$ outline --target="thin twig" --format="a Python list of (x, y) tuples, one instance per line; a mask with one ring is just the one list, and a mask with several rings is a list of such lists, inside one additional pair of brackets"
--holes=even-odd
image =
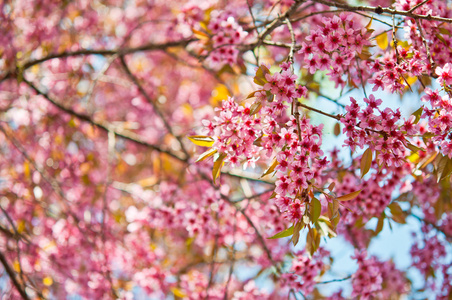
[(112, 55), (108, 60), (101, 69), (93, 80), (87, 92), (86, 96), (87, 110), (92, 113), (94, 110), (91, 104), (92, 96), (96, 85), (98, 81), (105, 73), (106, 72), (117, 57), (117, 55)]
[(412, 12), (416, 9), (425, 4), (429, 1), (431, 0), (424, 0), (424, 1), (416, 5), (409, 10), (408, 11), (408, 12)]
[(329, 117), (334, 119), (339, 120), (341, 119), (341, 115), (333, 115), (322, 111), (317, 109), (301, 103), (298, 104), (298, 105), (304, 108), (315, 112)]
[(148, 103), (152, 105), (154, 112), (157, 114), (164, 124), (165, 127), (170, 134), (176, 138), (179, 143), (182, 150), (186, 156), (186, 160), (190, 156), (184, 145), (180, 137), (180, 136), (175, 135), (169, 123), (157, 105), (155, 100), (151, 99), (138, 80), (138, 78), (132, 73), (127, 64), (125, 60), (124, 56), (120, 56), (120, 60), (123, 67), (127, 75), (138, 88), (140, 92), (147, 101)]
[(291, 45), (288, 57), (289, 64), (290, 62), (292, 72), (293, 72), (294, 56), (295, 47), (296, 43), (295, 36), (292, 25), (289, 19), (290, 18), (286, 18), (286, 23), (291, 36)]
[(416, 18), (416, 23), (423, 43), (426, 50), (428, 60), (429, 60), (431, 67), (432, 71), (434, 68), (435, 64), (432, 57), (429, 46), (424, 36), (422, 28), (419, 20), (417, 19)]
[(326, 284), (336, 282), (341, 282), (349, 279), (353, 276), (351, 275), (350, 275), (346, 277), (341, 279), (337, 279), (326, 281), (318, 282), (315, 284), (319, 285), (322, 284)]

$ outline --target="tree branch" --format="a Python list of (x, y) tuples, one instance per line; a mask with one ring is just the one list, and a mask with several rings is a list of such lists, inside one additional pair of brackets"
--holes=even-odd
[[(151, 43), (137, 47), (129, 48), (122, 48), (111, 50), (103, 49), (93, 50), (89, 49), (85, 49), (74, 51), (67, 51), (60, 53), (50, 54), (42, 58), (26, 62), (21, 68), (22, 72), (23, 71), (33, 66), (55, 58), (62, 58), (78, 56), (93, 55), (101, 55), (105, 56), (118, 55), (122, 55), (145, 51), (164, 50), (171, 47), (176, 47), (185, 46), (194, 41), (198, 40), (193, 38), (178, 41), (174, 41), (161, 44), (157, 44)], [(4, 77), (0, 79), (0, 82), (8, 78), (14, 77), (18, 71), (18, 69), (14, 70), (14, 71), (6, 73)]]
[(189, 159), (189, 155), (180, 137), (174, 134), (172, 128), (168, 122), (165, 117), (156, 104), (154, 100), (150, 98), (150, 97), (139, 82), (137, 77), (132, 73), (127, 64), (123, 55), (122, 57), (121, 55), (120, 60), (122, 65), (127, 75), (138, 88), (140, 92), (147, 101), (148, 103), (152, 105), (154, 112), (157, 114), (164, 124), (165, 127), (170, 134), (176, 138), (179, 143), (182, 150), (186, 156), (185, 160)]
[(38, 94), (42, 96), (48, 101), (60, 110), (69, 114), (98, 128), (107, 133), (110, 131), (114, 132), (115, 135), (138, 144), (167, 155), (180, 161), (187, 164), (187, 159), (176, 154), (168, 150), (156, 145), (148, 143), (148, 142), (141, 140), (139, 136), (132, 132), (118, 128), (104, 121), (94, 121), (90, 116), (76, 112), (70, 108), (65, 107), (54, 100), (46, 93), (42, 91), (30, 82), (24, 78), (24, 82), (30, 87)]
[(9, 277), (19, 293), (24, 300), (30, 300), (30, 299), (26, 292), (24, 287), (18, 282), (14, 271), (9, 264), (6, 258), (3, 254), (4, 253), (0, 252), (0, 260), (5, 270), (8, 274)]
[(392, 8), (377, 6), (379, 7), (365, 6), (354, 6), (346, 4), (336, 2), (332, 2), (324, 0), (311, 0), (313, 1), (327, 6), (339, 8), (344, 9), (351, 12), (354, 11), (367, 11), (372, 12), (378, 14), (397, 15), (404, 16), (416, 19), (420, 19), (432, 21), (437, 21), (441, 22), (452, 23), (452, 19), (435, 16), (427, 15), (423, 15), (415, 14), (409, 11), (400, 11)]

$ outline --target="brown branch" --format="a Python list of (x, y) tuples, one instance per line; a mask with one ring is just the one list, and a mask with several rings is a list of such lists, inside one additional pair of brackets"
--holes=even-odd
[(295, 0), (295, 3), (283, 14), (274, 20), (269, 24), (267, 25), (263, 31), (259, 34), (258, 39), (256, 42), (249, 45), (244, 49), (250, 50), (260, 46), (263, 42), (266, 37), (278, 27), (287, 19), (290, 18), (291, 15), (295, 13), (297, 9), (303, 2), (303, 0)]
[(427, 15), (423, 15), (415, 14), (409, 11), (401, 11), (387, 7), (383, 7), (379, 6), (378, 7), (366, 6), (354, 6), (346, 4), (336, 2), (332, 2), (324, 0), (311, 0), (313, 1), (327, 6), (334, 7), (347, 10), (351, 12), (356, 11), (365, 11), (372, 12), (378, 14), (396, 15), (409, 17), (415, 19), (421, 19), (431, 21), (437, 21), (441, 22), (452, 23), (452, 19), (435, 16)]
[(0, 260), (5, 270), (8, 274), (9, 277), (19, 293), (24, 300), (30, 300), (30, 299), (26, 292), (24, 287), (19, 283), (15, 275), (14, 271), (9, 264), (5, 256), (4, 256), (2, 252), (0, 252)]
[(342, 119), (340, 115), (333, 115), (322, 111), (312, 107), (306, 105), (301, 103), (298, 103), (298, 105), (304, 108), (315, 112), (329, 117), (338, 120)]
[(189, 157), (189, 155), (180, 137), (180, 136), (175, 135), (170, 125), (163, 114), (160, 110), (156, 103), (156, 101), (152, 99), (151, 98), (144, 89), (143, 87), (138, 80), (138, 78), (132, 73), (127, 64), (125, 60), (124, 56), (120, 56), (120, 60), (123, 67), (126, 73), (133, 83), (136, 85), (140, 92), (149, 104), (151, 104), (155, 113), (157, 114), (164, 124), (165, 127), (170, 134), (176, 138), (179, 143), (182, 150), (186, 156), (186, 161)]
[(221, 174), (227, 175), (227, 176), (239, 178), (257, 182), (265, 183), (267, 184), (274, 185), (274, 182), (259, 178), (253, 177), (252, 178), (252, 174), (247, 173), (243, 172), (237, 173), (236, 171), (232, 171), (226, 172), (228, 171), (222, 171)]
[(431, 65), (432, 71), (434, 68), (434, 66), (435, 64), (432, 58), (431, 52), (427, 42), (424, 36), (422, 28), (419, 20), (417, 19), (416, 18), (416, 22), (420, 35), (421, 38), (425, 48), (426, 49), (427, 57)]
[(104, 121), (97, 121), (93, 120), (90, 116), (77, 112), (60, 104), (54, 100), (46, 93), (37, 88), (35, 85), (28, 81), (24, 78), (24, 82), (38, 94), (44, 97), (48, 101), (56, 107), (62, 111), (69, 114), (98, 128), (107, 133), (111, 131), (115, 133), (115, 135), (138, 144), (167, 155), (171, 157), (184, 163), (187, 163), (187, 159), (159, 146), (149, 143), (140, 139), (138, 135), (132, 132), (118, 128)]
[[(244, 210), (239, 210), (240, 213), (244, 216), (248, 223), (255, 231), (256, 235), (264, 250), (267, 256), (267, 257), (275, 268), (280, 274), (282, 272), (280, 268), (273, 259), (270, 251), (266, 244), (264, 239), (262, 235), (260, 233), (255, 225), (249, 217), (245, 212)], [(233, 203), (227, 198), (226, 202)], [(222, 197), (224, 200), (223, 196)]]
[[(279, 273), (281, 273), (281, 269), (276, 263), (273, 259), (270, 251), (266, 244), (264, 239), (252, 221), (243, 209), (239, 209), (233, 201), (229, 199), (226, 195), (220, 194), (221, 195), (221, 199), (231, 205), (239, 212), (244, 216), (248, 223), (255, 231), (257, 237), (268, 258), (272, 263), (275, 267)], [(212, 181), (206, 174), (200, 172), (200, 176), (210, 184), (214, 189), (218, 190), (218, 186), (217, 188)]]
[[(34, 60), (29, 61), (23, 64), (20, 68), (22, 72), (27, 69), (33, 66), (55, 58), (62, 58), (78, 56), (95, 55), (111, 56), (112, 55), (124, 55), (138, 52), (147, 51), (164, 50), (171, 47), (176, 47), (185, 46), (194, 41), (198, 40), (193, 38), (177, 41), (173, 41), (161, 44), (157, 44), (151, 43), (137, 47), (120, 49), (109, 50), (105, 49), (101, 49), (95, 50), (85, 49), (74, 51), (67, 51), (59, 53), (50, 54), (42, 58)], [(16, 76), (19, 68), (11, 72), (6, 73), (3, 78), (0, 79), (0, 82), (8, 78), (12, 78)]]
[(289, 51), (288, 60), (290, 62), (291, 66), (291, 70), (293, 73), (294, 55), (294, 54), (296, 43), (295, 35), (293, 29), (292, 25), (289, 19), (287, 18), (286, 17), (286, 22), (288, 29), (290, 33), (291, 39), (291, 46)]

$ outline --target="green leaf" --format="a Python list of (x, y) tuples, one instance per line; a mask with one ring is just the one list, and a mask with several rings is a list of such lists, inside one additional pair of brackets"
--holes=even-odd
[(422, 106), (414, 112), (413, 111), (412, 115), (415, 116), (414, 124), (417, 124), (419, 121), (423, 112), (423, 110), (424, 106)]
[(451, 36), (449, 35), (451, 35), (450, 31), (444, 28), (440, 27), (439, 30), (440, 33), (443, 34)]
[(321, 205), (320, 201), (316, 198), (313, 198), (312, 197), (310, 210), (311, 218), (312, 223), (315, 223), (318, 219), (321, 213)]
[(347, 201), (355, 199), (360, 193), (362, 190), (363, 189), (356, 191), (342, 196), (337, 198), (338, 201)]
[(216, 181), (216, 180), (219, 176), (221, 171), (221, 167), (222, 167), (224, 163), (224, 159), (227, 155), (225, 153), (221, 153), (217, 158), (214, 163), (212, 174), (214, 185)]
[(209, 157), (215, 155), (213, 154), (217, 153), (217, 149), (214, 149), (212, 148), (208, 150), (201, 154), (196, 161), (197, 162), (202, 161)]
[(361, 178), (363, 178), (365, 174), (367, 174), (370, 169), (372, 161), (372, 151), (369, 147), (363, 154), (360, 162)]
[(206, 136), (194, 135), (196, 136), (190, 136), (188, 137), (190, 141), (199, 146), (210, 147), (214, 144), (214, 140), (212, 137)]
[(294, 226), (292, 226), (278, 233), (273, 236), (268, 238), (269, 239), (277, 239), (291, 236), (293, 234), (294, 230)]

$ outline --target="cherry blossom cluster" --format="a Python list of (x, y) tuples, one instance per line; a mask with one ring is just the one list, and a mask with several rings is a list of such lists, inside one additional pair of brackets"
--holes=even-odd
[[(449, 94), (447, 93), (441, 96), (439, 90), (432, 90), (429, 88), (425, 88), (425, 94), (421, 99), (431, 105), (432, 109), (424, 108), (423, 117), (428, 120), (428, 132), (433, 133), (432, 141), (440, 147), (442, 154), (452, 157), (452, 138), (451, 134), (452, 128), (452, 102)], [(436, 71), (439, 75), (438, 81), (442, 82), (444, 84), (448, 84), (447, 75), (449, 64), (442, 70), (438, 70)]]
[[(429, 22), (420, 19), (418, 24), (422, 26), (422, 34), (417, 23), (415, 20), (408, 18), (404, 20), (404, 26), (405, 36), (414, 49), (421, 51), (422, 62), (426, 67), (426, 73), (431, 73), (433, 67), (430, 60), (428, 58), (428, 52), (430, 52), (431, 57), (434, 57), (434, 63), (439, 66), (443, 66), (450, 61), (450, 51), (449, 46), (452, 41), (452, 37), (450, 35), (452, 28), (451, 24), (447, 23), (442, 24)], [(416, 9), (416, 13), (427, 15), (440, 15), (449, 18), (451, 17), (450, 10), (445, 2), (440, 0), (430, 0)], [(394, 8), (402, 10), (408, 7), (410, 8), (414, 7), (420, 3), (418, 0), (397, 0)]]
[(427, 226), (423, 226), (422, 231), (424, 233), (424, 237), (417, 242), (419, 243), (413, 245), (410, 251), (413, 261), (413, 266), (417, 268), (425, 277), (428, 277), (435, 273), (441, 265), (443, 260), (447, 255), (445, 246), (444, 246), (443, 242), (439, 240), (437, 236), (432, 233)]
[[(397, 269), (395, 263), (368, 256), (365, 250), (376, 236), (384, 238), (387, 225), (419, 222), (422, 227), (411, 248), (412, 268), (424, 276), (424, 290), (438, 299), (450, 299), (452, 276), (450, 256), (452, 228), (450, 193), (452, 163), (452, 11), (448, 0), (370, 0), (365, 3), (373, 8), (356, 7), (356, 1), (292, 0), (85, 1), (19, 0), (0, 2), (0, 299), (137, 299), (258, 299), (327, 298), (322, 291), (330, 282), (319, 279), (325, 275), (354, 290), (350, 296), (338, 291), (329, 298), (396, 299), (410, 292), (408, 274)], [(337, 260), (326, 249), (326, 239), (339, 235), (355, 248), (358, 271), (338, 278), (330, 271)], [(365, 89), (369, 84), (376, 92), (398, 94), (411, 106), (422, 96), (425, 106), (403, 120), (406, 108), (390, 109), (373, 94), (363, 100), (346, 99), (346, 93)], [(345, 141), (345, 151), (326, 153), (326, 141), (337, 141), (322, 134), (331, 124), (318, 117), (339, 121), (333, 132)], [(194, 137), (198, 146), (211, 146), (200, 156), (205, 162), (196, 163)], [(332, 105), (326, 112), (316, 97), (327, 98)], [(192, 136), (201, 123), (209, 136)], [(251, 173), (230, 169), (242, 166), (256, 168)], [(327, 91), (329, 82), (342, 89)], [(221, 102), (215, 116), (213, 106)]]
[(410, 116), (410, 118), (403, 120), (401, 125), (397, 125), (401, 120), (401, 114), (400, 109), (394, 110), (386, 107), (383, 111), (379, 107), (383, 100), (377, 99), (371, 94), (368, 98), (364, 98), (364, 102), (368, 105), (362, 109), (354, 98), (350, 98), (350, 104), (345, 107), (347, 114), (340, 119), (341, 123), (345, 126), (343, 132), (348, 136), (345, 145), (354, 151), (356, 147), (363, 148), (367, 145), (372, 151), (378, 151), (377, 160), (386, 165), (391, 166), (391, 165), (400, 166), (405, 162), (406, 148), (408, 144), (406, 137), (415, 135), (418, 131), (418, 126), (415, 122), (415, 116)]
[[(357, 190), (362, 190), (357, 197), (344, 203), (339, 209), (341, 214), (341, 220), (337, 227), (337, 232), (352, 244), (361, 249), (366, 248), (375, 233), (371, 230), (364, 230), (361, 226), (374, 217), (380, 218), (385, 211), (386, 207), (392, 202), (394, 192), (401, 193), (409, 192), (415, 189), (416, 185), (412, 184), (406, 177), (412, 172), (413, 165), (407, 162), (400, 166), (379, 166), (375, 160), (371, 164), (372, 169), (378, 170), (377, 172), (371, 171), (368, 179), (361, 179), (358, 175), (351, 172), (341, 173), (334, 171), (324, 172), (325, 182), (333, 182), (335, 183), (334, 192), (338, 195), (342, 195), (351, 193)], [(331, 160), (330, 166), (334, 166), (333, 170), (349, 168), (342, 165), (338, 158), (338, 149), (334, 149), (330, 154)], [(352, 163), (352, 165), (359, 165), (361, 157), (357, 157)], [(320, 199), (326, 201), (325, 196), (321, 194)], [(331, 181), (331, 177), (336, 179)]]
[(303, 251), (296, 253), (296, 255), (292, 262), (292, 265), (289, 273), (282, 274), (282, 279), (287, 287), (296, 291), (300, 291), (304, 294), (308, 295), (311, 294), (315, 287), (316, 281), (320, 274), (325, 272), (328, 266), (323, 262), (324, 258), (329, 256), (329, 252), (324, 249), (320, 248), (312, 257), (309, 256)]
[(296, 222), (303, 216), (306, 207), (306, 203), (309, 203), (308, 188), (312, 188), (313, 180), (320, 177), (321, 172), (327, 165), (326, 157), (322, 158), (323, 152), (320, 147), (322, 142), (321, 135), (322, 125), (318, 126), (310, 125), (308, 119), (303, 118), (299, 122), (301, 139), (298, 138), (295, 132), (296, 125), (296, 121), (292, 116), (291, 119), (285, 126), (293, 129), (288, 131), (283, 128), (280, 135), (285, 144), (282, 150), (276, 156), (277, 165), (275, 169), (277, 172), (277, 178), (275, 191), (276, 195), (275, 203), (288, 221), (292, 222)]
[(373, 77), (368, 82), (374, 85), (372, 90), (376, 91), (379, 89), (386, 90), (392, 93), (403, 93), (407, 88), (411, 88), (411, 84), (415, 82), (417, 78), (416, 77), (428, 72), (428, 66), (425, 62), (426, 56), (416, 49), (409, 48), (405, 48), (401, 46), (397, 46), (397, 51), (391, 51), (384, 54), (383, 56), (367, 62), (367, 66)]
[(215, 10), (210, 13), (210, 20), (208, 27), (212, 34), (212, 45), (213, 49), (209, 54), (208, 60), (213, 68), (218, 69), (227, 64), (232, 65), (237, 62), (237, 55), (239, 51), (236, 46), (243, 42), (248, 34), (238, 23), (233, 14), (226, 12), (222, 12)]
[[(232, 98), (224, 101), (220, 110), (220, 115), (215, 117), (213, 122), (207, 120), (202, 122), (206, 128), (207, 133), (215, 135), (214, 149), (227, 155), (225, 161), (234, 166), (244, 159), (252, 163), (262, 149), (267, 150), (267, 156), (277, 149), (276, 156), (273, 167), (277, 174), (277, 178), (275, 191), (276, 195), (275, 203), (288, 221), (295, 222), (301, 218), (305, 211), (305, 203), (309, 201), (307, 190), (312, 183), (311, 181), (320, 175), (322, 169), (328, 164), (321, 149), (323, 125), (315, 126), (309, 123), (309, 119), (305, 118), (298, 119), (292, 114), (289, 120), (281, 126), (277, 121), (285, 113), (286, 103), (291, 103), (296, 99), (307, 94), (306, 88), (295, 85), (296, 77), (290, 69), (290, 64), (284, 63), (280, 73), (271, 74), (266, 67), (262, 67), (265, 73), (265, 82), (262, 88), (254, 93), (258, 100), (252, 105), (239, 106)], [(257, 112), (251, 111), (256, 108), (256, 104), (261, 105), (267, 105)], [(268, 94), (275, 96), (268, 104)]]
[(302, 48), (298, 53), (302, 55), (304, 64), (312, 75), (319, 70), (329, 71), (328, 75), (337, 85), (345, 86), (346, 82), (343, 78), (344, 71), (349, 70), (350, 66), (354, 64), (357, 53), (361, 53), (364, 47), (370, 45), (369, 39), (370, 33), (350, 13), (341, 13), (339, 16), (335, 15), (332, 17), (322, 17), (322, 26), (314, 30), (311, 30), (310, 34), (304, 39), (307, 41), (302, 43)]
[(262, 135), (262, 121), (260, 115), (251, 115), (250, 105), (241, 106), (232, 98), (222, 101), (222, 107), (217, 109), (220, 111), (219, 116), (215, 116), (212, 121), (206, 120), (202, 120), (206, 133), (215, 137), (213, 148), (218, 150), (221, 153), (227, 154), (225, 161), (230, 163), (233, 166), (237, 166), (244, 158), (253, 165), (259, 154), (261, 147), (255, 144), (257, 137)]
[(403, 274), (395, 268), (394, 263), (390, 262), (382, 262), (373, 256), (369, 258), (367, 256), (367, 251), (364, 250), (360, 251), (355, 249), (355, 254), (352, 258), (356, 259), (358, 263), (358, 269), (352, 276), (352, 284), (353, 288), (352, 297), (360, 297), (360, 299), (371, 299), (375, 298), (388, 299), (394, 294), (404, 294), (408, 292), (408, 284), (404, 278)]

